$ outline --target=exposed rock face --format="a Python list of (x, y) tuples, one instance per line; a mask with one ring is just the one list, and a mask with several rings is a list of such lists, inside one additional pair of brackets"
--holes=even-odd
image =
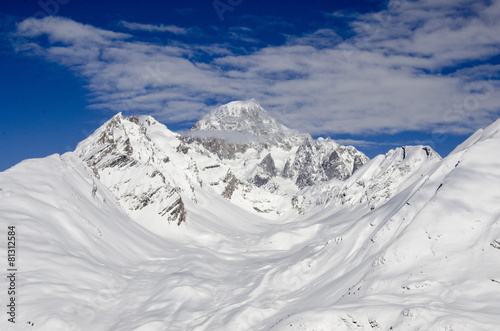
[(223, 183), (227, 184), (222, 195), (223, 197), (228, 199), (230, 200), (233, 194), (236, 189), (239, 182), (239, 180), (235, 177), (233, 173), (229, 171), (226, 176), (223, 180)]
[(353, 168), (353, 173), (364, 165), (368, 160), (362, 157), (364, 156), (361, 155), (357, 155), (357, 153), (354, 157)]
[(188, 136), (184, 139), (189, 143), (198, 142), (204, 147), (211, 153), (218, 156), (221, 159), (234, 159), (237, 153), (241, 154), (246, 152), (250, 146), (250, 144), (236, 144), (228, 143), (224, 138), (210, 137), (198, 137)]
[(264, 171), (271, 177), (274, 177), (276, 174), (276, 169), (274, 161), (270, 153), (260, 162), (262, 163), (259, 164)]
[(257, 167), (257, 172), (253, 178), (252, 181), (254, 184), (260, 187), (268, 183), (271, 178), (275, 177), (277, 172), (274, 161), (271, 154), (267, 154), (267, 156), (261, 161)]
[(292, 166), (292, 168), (297, 175), (296, 183), (299, 188), (312, 185), (316, 182), (324, 181), (326, 178), (318, 165), (319, 160), (314, 158), (315, 152), (313, 144), (309, 140), (307, 142), (299, 146), (295, 156), (295, 160)]
[(281, 172), (282, 176), (286, 178), (296, 178), (295, 182), (298, 187), (302, 188), (333, 179), (344, 180), (348, 178), (360, 167), (369, 160), (363, 153), (357, 151), (354, 147), (350, 147), (341, 146), (329, 139), (324, 139), (320, 141), (311, 139), (307, 140), (299, 146), (295, 154), (293, 163), (287, 160)]

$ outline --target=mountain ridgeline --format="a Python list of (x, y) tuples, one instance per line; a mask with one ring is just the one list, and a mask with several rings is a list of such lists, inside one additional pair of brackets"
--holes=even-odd
[(246, 101), (235, 101), (215, 109), (200, 120), (184, 136), (174, 133), (150, 116), (132, 116), (125, 119), (121, 113), (112, 118), (88, 138), (79, 144), (75, 152), (91, 168), (95, 174), (116, 196), (121, 205), (135, 218), (140, 218), (147, 214), (180, 224), (187, 220), (186, 200), (196, 203), (198, 191), (209, 188), (248, 211), (276, 218), (292, 209), (299, 210), (296, 194), (307, 187), (332, 181), (339, 183), (348, 179), (369, 160), (366, 156), (351, 146), (341, 146), (329, 138), (314, 139), (308, 134), (290, 129), (279, 123), (253, 99)]

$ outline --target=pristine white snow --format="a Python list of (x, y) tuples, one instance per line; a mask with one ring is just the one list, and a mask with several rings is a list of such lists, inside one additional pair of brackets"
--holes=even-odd
[[(397, 149), (371, 161), (345, 182), (335, 180), (296, 192), (296, 209), (265, 189), (251, 188), (246, 194), (256, 196), (243, 199), (244, 185), (235, 201), (222, 197), (219, 185), (209, 185), (210, 178), (217, 182), (232, 166), (209, 157), (179, 153), (177, 136), (164, 136), (163, 130), (151, 129), (148, 134), (151, 140), (131, 139), (134, 159), (143, 161), (109, 172), (105, 166), (98, 175), (80, 159), (81, 153), (91, 155), (100, 152), (82, 143), (77, 152), (26, 161), (0, 174), (0, 233), (5, 238), (8, 225), (16, 225), (18, 249), (18, 312), (15, 328), (2, 317), (0, 326), (4, 330), (367, 330), (496, 330), (500, 322), (500, 153), (500, 120), (484, 130), (480, 130), (443, 160), (418, 146), (403, 149)], [(156, 217), (155, 203), (139, 211), (130, 210), (126, 194), (155, 187), (157, 178), (150, 173), (160, 169), (163, 173), (171, 171), (171, 186), (180, 186), (188, 220), (179, 226)], [(283, 209), (279, 216), (269, 217), (242, 205), (262, 198), (275, 199), (265, 205)], [(142, 133), (126, 123), (127, 128), (117, 127), (116, 137), (138, 137)], [(110, 187), (111, 182), (128, 180), (129, 185)], [(0, 259), (6, 262), (6, 249), (0, 249)], [(194, 162), (203, 185), (197, 184)], [(142, 184), (135, 176), (147, 174)], [(161, 161), (168, 155), (171, 162)]]

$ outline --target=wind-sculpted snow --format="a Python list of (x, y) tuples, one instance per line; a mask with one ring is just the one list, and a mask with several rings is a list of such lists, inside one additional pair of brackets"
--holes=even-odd
[[(500, 322), (497, 308), (500, 304), (500, 161), (500, 121), (477, 133), (443, 160), (428, 147), (418, 146), (396, 149), (371, 161), (345, 181), (335, 179), (296, 191), (296, 205), (304, 210), (300, 213), (278, 198), (266, 206), (282, 210), (281, 216), (272, 218), (249, 207), (248, 202), (285, 194), (256, 187), (241, 179), (240, 168), (201, 154), (183, 153), (179, 136), (167, 134), (155, 124), (143, 126), (148, 118), (119, 119), (112, 140), (116, 142), (115, 152), (108, 153), (94, 144), (95, 137), (79, 145), (77, 152), (26, 161), (0, 174), (0, 218), (3, 231), (10, 225), (18, 227), (19, 307), (15, 326), (21, 329), (58, 330), (425, 330), (495, 330)], [(179, 226), (175, 222), (141, 219), (139, 214), (127, 209), (119, 188), (110, 187), (112, 175), (119, 168), (132, 169), (137, 176), (143, 176), (137, 168), (148, 170), (142, 163), (155, 166), (162, 174), (173, 173), (166, 181), (179, 188), (188, 219)], [(139, 134), (144, 126), (151, 143), (140, 147), (131, 142), (132, 150), (128, 155), (126, 139)], [(122, 153), (135, 161), (110, 166)], [(146, 187), (154, 186), (159, 175), (145, 178)], [(13, 329), (6, 318), (1, 318), (0, 329)], [(324, 199), (327, 185), (332, 189), (332, 198)], [(270, 159), (260, 166), (272, 172)], [(279, 169), (283, 162), (273, 156), (275, 168)], [(173, 167), (160, 166), (167, 156)], [(125, 177), (123, 172), (118, 171), (118, 183)], [(365, 188), (355, 183), (364, 180)], [(6, 261), (5, 248), (0, 258)], [(154, 217), (156, 211), (142, 216)]]

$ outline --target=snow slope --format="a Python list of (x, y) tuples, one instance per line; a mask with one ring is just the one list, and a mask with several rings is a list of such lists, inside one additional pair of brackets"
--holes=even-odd
[[(182, 153), (182, 142), (175, 136), (153, 139), (156, 128), (146, 132), (152, 143), (141, 147), (132, 145), (131, 158), (106, 175), (111, 163), (127, 152), (127, 137), (141, 133), (131, 120), (120, 119), (109, 131), (120, 144), (94, 164), (88, 161), (101, 150), (84, 143), (73, 153), (26, 161), (0, 174), (0, 228), (5, 238), (8, 224), (18, 228), (18, 318), (14, 327), (2, 318), (0, 324), (2, 330), (387, 330), (495, 330), (500, 321), (497, 307), (500, 303), (500, 168), (500, 120), (478, 132), (443, 160), (432, 151), (419, 146), (395, 150), (373, 160), (345, 182), (335, 180), (298, 191), (295, 200), (311, 200), (304, 212), (286, 206), (278, 218), (270, 218), (224, 197), (216, 186), (206, 185), (203, 173), (231, 167), (223, 162), (212, 169), (213, 156), (197, 157), (195, 161), (203, 184), (190, 186), (175, 171), (185, 175), (191, 161), (189, 153)], [(114, 175), (130, 179), (153, 166), (165, 173), (169, 169), (161, 162), (167, 155), (176, 164), (169, 185), (178, 188), (188, 214), (186, 222), (140, 221), (118, 193), (131, 188), (110, 187), (106, 179)], [(340, 194), (324, 200), (325, 184)], [(0, 260), (6, 261), (6, 249), (0, 251)], [(146, 180), (145, 188), (157, 183)]]

